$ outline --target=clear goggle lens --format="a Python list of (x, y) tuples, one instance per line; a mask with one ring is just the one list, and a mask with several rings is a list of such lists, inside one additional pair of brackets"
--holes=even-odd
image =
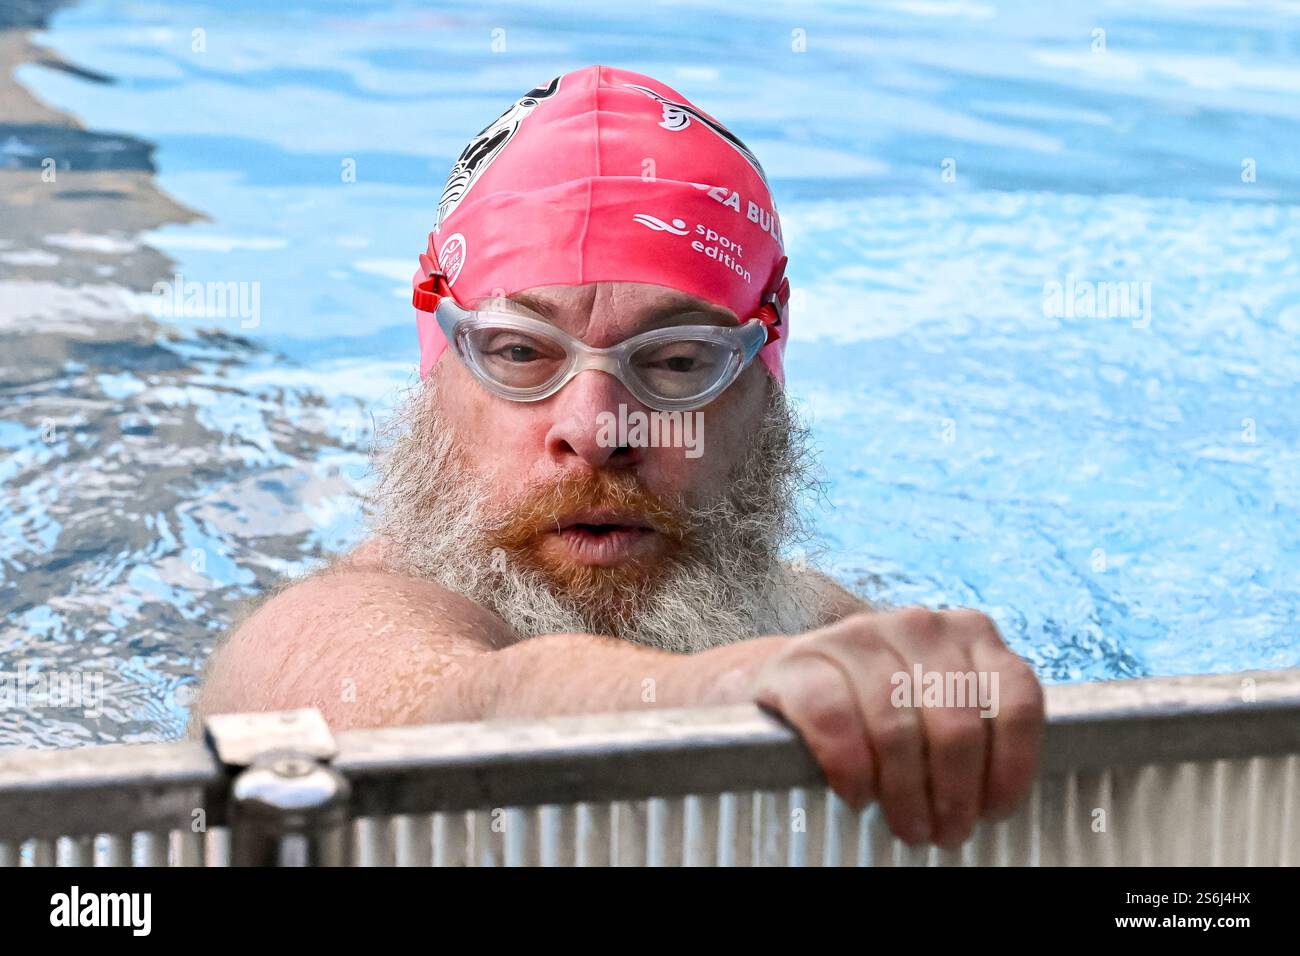
[[(685, 400), (707, 392), (731, 371), (740, 360), (735, 348), (724, 343), (702, 339), (684, 338), (661, 342), (650, 342), (633, 349), (626, 357), (625, 368), (648, 393), (667, 400)], [(494, 381), (510, 389), (530, 390), (543, 388), (568, 371), (572, 359), (562, 345), (554, 340), (515, 329), (487, 327), (472, 328), (462, 333), (461, 340), (480, 370)]]

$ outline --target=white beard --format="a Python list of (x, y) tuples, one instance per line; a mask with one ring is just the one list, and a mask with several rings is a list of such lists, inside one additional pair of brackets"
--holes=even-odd
[(795, 420), (780, 389), (771, 382), (765, 414), (755, 430), (750, 453), (737, 469), (723, 497), (690, 510), (686, 552), (670, 561), (650, 591), (636, 595), (632, 614), (611, 615), (606, 608), (576, 600), (536, 571), (505, 559), (502, 549), (493, 549), (483, 529), (492, 525), (489, 499), (458, 459), (457, 440), (438, 410), (436, 373), (410, 393), (385, 428), (376, 454), (377, 484), (366, 511), (373, 529), (382, 541), (385, 565), (394, 571), (426, 578), (495, 612), (523, 638), (554, 633), (595, 633), (670, 651), (694, 652), (765, 634), (798, 634), (816, 625), (819, 598), (808, 576), (788, 568), (779, 558), (779, 550), (804, 531), (797, 509), (797, 496), (810, 483), (805, 428)]

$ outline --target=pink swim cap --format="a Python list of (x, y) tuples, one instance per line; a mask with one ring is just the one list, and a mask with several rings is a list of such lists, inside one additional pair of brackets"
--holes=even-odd
[(419, 287), (440, 269), (459, 303), (470, 305), (482, 297), (509, 295), (532, 287), (607, 281), (653, 282), (731, 309), (744, 322), (766, 302), (777, 306), (777, 335), (758, 355), (773, 377), (782, 384), (789, 290), (779, 219), (760, 162), (735, 135), (672, 89), (645, 75), (596, 65), (561, 76), (525, 94), (470, 142), (451, 169), (439, 206), (437, 223), (413, 281), (421, 352), (421, 379), (426, 378), (448, 345)]

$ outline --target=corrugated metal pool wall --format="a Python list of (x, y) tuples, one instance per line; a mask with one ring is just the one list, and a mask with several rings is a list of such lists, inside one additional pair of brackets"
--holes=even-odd
[[(892, 838), (876, 806), (857, 814), (817, 782), (816, 767), (787, 727), (753, 707), (591, 716), (540, 721), (349, 731), (332, 738), (310, 712), (300, 712), (284, 740), (265, 733), (274, 715), (253, 715), (238, 745), (281, 749), (294, 738), (349, 782), (350, 862), (355, 865), (444, 866), (644, 866), (1294, 865), (1300, 861), (1300, 671), (1048, 687), (1049, 726), (1039, 779), (1029, 800), (1009, 820), (982, 824), (960, 849), (912, 848)], [(240, 770), (196, 741), (170, 744), (0, 753), (0, 844), (0, 865), (229, 865), (232, 840), (227, 818), (230, 781)]]

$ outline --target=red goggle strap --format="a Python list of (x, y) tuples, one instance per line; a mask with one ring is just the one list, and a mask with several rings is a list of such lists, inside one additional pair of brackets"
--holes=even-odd
[(779, 328), (785, 320), (790, 294), (790, 283), (784, 272), (788, 258), (783, 256), (774, 270), (776, 278), (773, 280), (776, 284), (774, 291), (767, 295), (756, 316), (766, 326), (767, 336), (766, 345), (776, 341), (780, 336)]
[(435, 311), (440, 301), (452, 294), (444, 274), (437, 272), (432, 275), (428, 276), (414, 287), (412, 300), (414, 307), (420, 311), (431, 313)]

